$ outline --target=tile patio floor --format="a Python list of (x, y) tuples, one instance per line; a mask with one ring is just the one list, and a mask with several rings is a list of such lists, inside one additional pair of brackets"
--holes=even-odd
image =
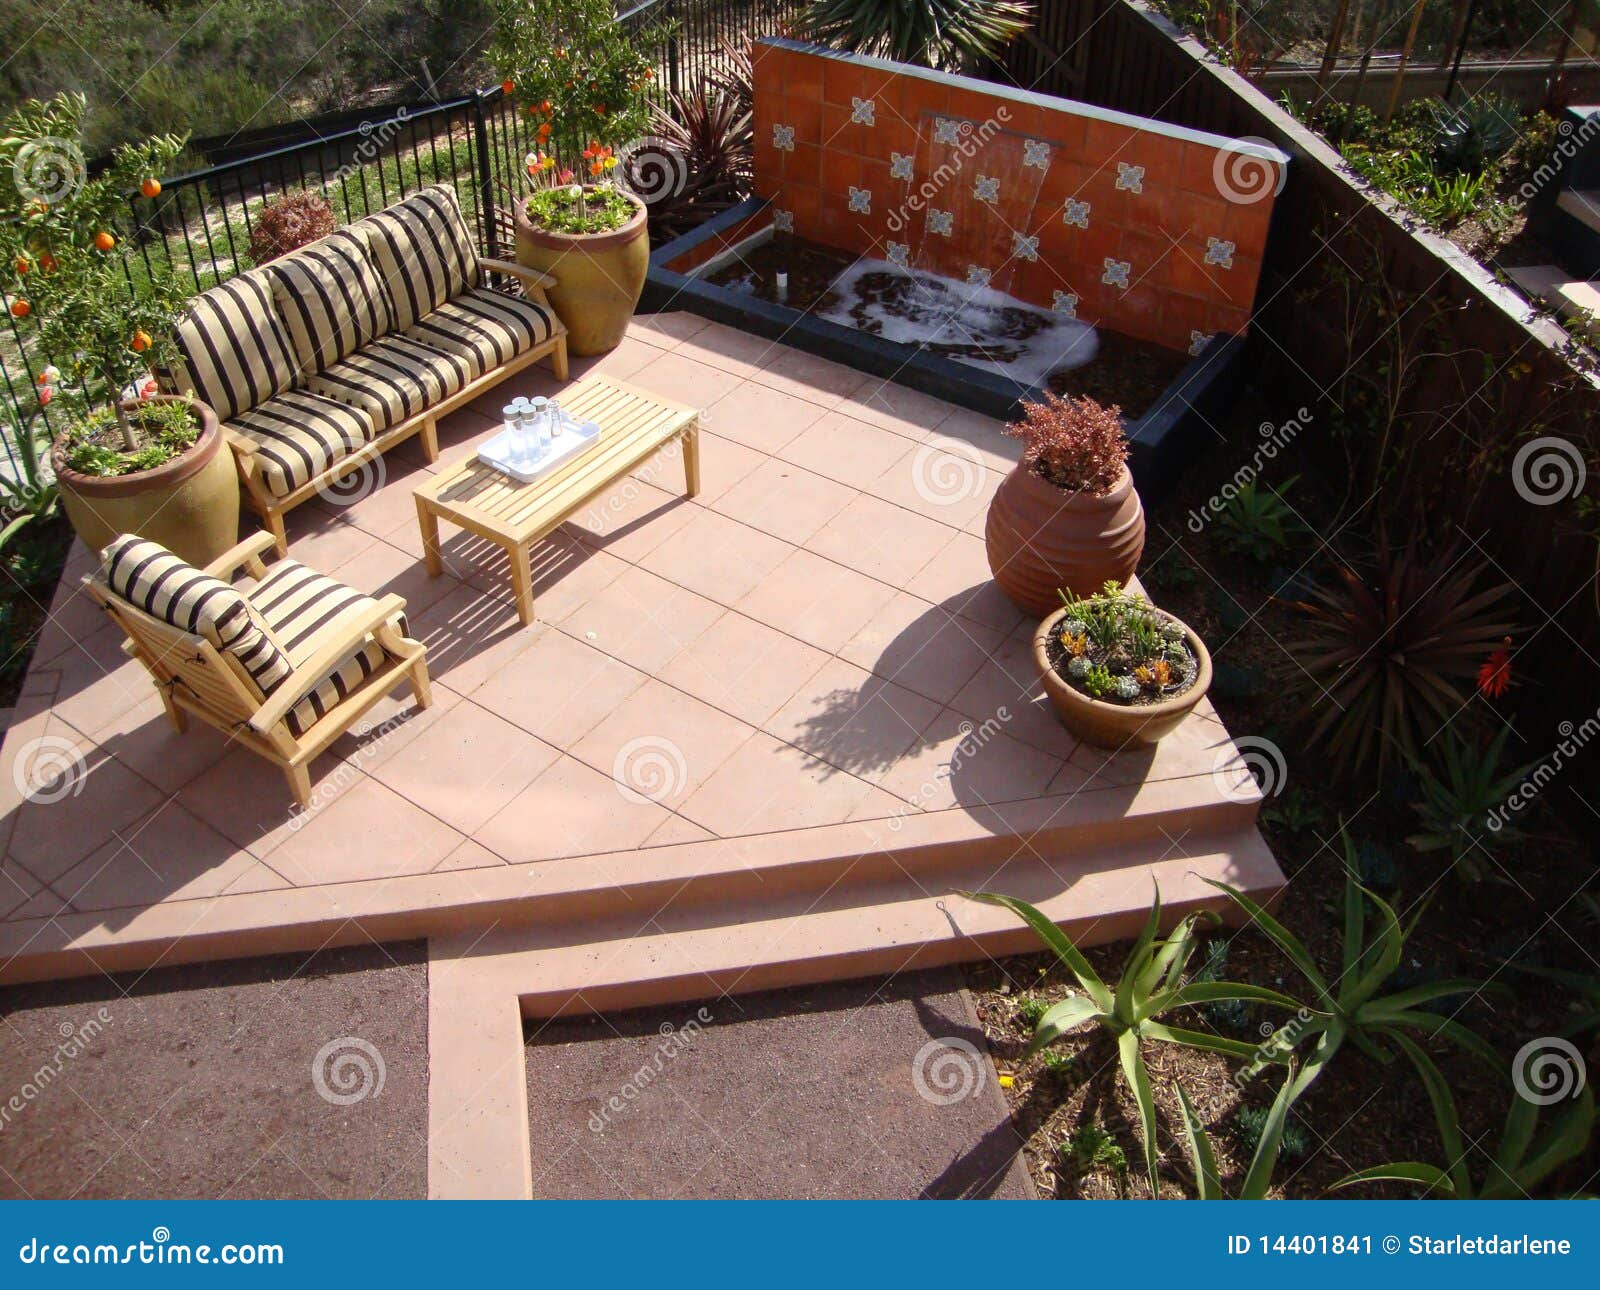
[[(289, 517), (292, 556), (372, 594), (403, 594), (415, 635), (427, 642), (437, 702), (426, 714), (395, 698), (312, 766), (314, 809), (296, 812), (279, 770), (197, 724), (184, 736), (171, 732), (146, 674), (75, 586), (90, 557), (77, 548), (0, 755), (0, 962), (15, 966), (37, 952), (79, 946), (94, 965), (136, 939), (160, 962), (280, 946), (271, 929), (291, 923), (328, 932), (379, 907), (397, 919), (386, 931), (430, 931), (426, 911), (480, 897), (505, 902), (538, 891), (562, 858), (582, 858), (592, 884), (624, 887), (662, 855), (734, 838), (749, 861), (811, 834), (873, 847), (925, 815), (923, 841), (1029, 835), (1045, 803), (1114, 802), (1188, 780), (1195, 800), (1218, 796), (1213, 769), (1233, 748), (1208, 703), (1152, 756), (1115, 757), (1074, 743), (1047, 709), (1031, 670), (1028, 621), (991, 587), (981, 534), (987, 503), (1017, 451), (996, 423), (874, 378), (686, 314), (637, 319), (622, 347), (573, 371), (600, 370), (702, 410), (703, 492), (686, 500), (679, 457), (663, 454), (581, 512), (535, 552), (537, 624), (519, 629), (500, 554), (446, 526), (446, 577), (425, 576), (410, 489), (427, 470), (412, 444), (385, 459), (382, 486), (346, 506), (320, 500)], [(515, 393), (557, 392), (544, 369), (512, 380), (439, 426), (443, 463), (457, 459), (494, 428), (488, 414)], [(82, 762), (60, 801), (22, 800), (20, 790), (40, 752)]]

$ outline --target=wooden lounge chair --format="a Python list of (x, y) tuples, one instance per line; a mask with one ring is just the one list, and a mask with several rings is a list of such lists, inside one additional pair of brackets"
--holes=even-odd
[[(124, 650), (148, 668), (174, 727), (182, 732), (191, 713), (283, 768), (295, 798), (303, 806), (310, 806), (309, 763), (399, 683), (409, 683), (419, 708), (431, 703), (424, 644), (407, 636), (403, 599), (393, 594), (376, 600), (288, 559), (267, 567), (261, 557), (275, 545), (273, 534), (260, 531), (202, 569), (189, 565), (156, 544), (129, 536), (120, 537), (102, 552), (102, 571), (83, 580), (89, 592), (127, 634)], [(230, 585), (242, 568), (257, 581), (242, 591)]]

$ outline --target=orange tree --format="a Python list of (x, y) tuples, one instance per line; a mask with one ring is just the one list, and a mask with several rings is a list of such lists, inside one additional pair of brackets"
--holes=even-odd
[(574, 149), (591, 143), (615, 148), (646, 133), (649, 120), (647, 89), (654, 74), (650, 64), (620, 28), (611, 0), (495, 0), (496, 25), (489, 52), (490, 60), (504, 78), (504, 88), (531, 120), (541, 149)]
[(160, 190), (158, 175), (178, 157), (184, 140), (170, 135), (118, 147), (107, 166), (90, 176), (81, 143), (86, 103), (82, 94), (62, 93), (46, 101), (27, 100), (12, 110), (0, 125), (0, 278), (12, 316), (35, 331), (45, 359), (81, 388), (90, 407), (108, 407), (118, 422), (125, 450), (132, 454), (142, 446), (121, 401), (122, 390), (147, 378), (152, 363), (171, 354), (171, 332), (189, 294), (170, 274), (131, 260), (124, 235), (131, 193), (155, 196)]

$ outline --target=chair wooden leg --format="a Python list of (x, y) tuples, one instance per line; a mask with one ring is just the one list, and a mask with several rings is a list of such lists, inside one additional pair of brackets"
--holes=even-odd
[(266, 508), (263, 513), (262, 517), (264, 524), (275, 540), (277, 554), (280, 558), (288, 555), (287, 533), (282, 510), (277, 508)]
[(439, 452), (436, 420), (430, 417), (423, 422), (419, 435), (425, 460), (430, 463), (437, 461)]
[(303, 762), (287, 764), (284, 768), (291, 791), (299, 805), (306, 810), (310, 808), (311, 787), (308, 765)]
[(431, 685), (425, 654), (419, 652), (411, 664), (410, 683), (415, 702), (419, 709), (428, 709), (432, 704)]
[(557, 338), (555, 346), (551, 353), (551, 364), (553, 374), (556, 380), (563, 382), (569, 380), (569, 365), (566, 335)]
[(186, 712), (174, 701), (168, 688), (162, 685), (160, 692), (169, 721), (175, 730), (180, 734), (186, 732), (188, 725), (188, 717)]

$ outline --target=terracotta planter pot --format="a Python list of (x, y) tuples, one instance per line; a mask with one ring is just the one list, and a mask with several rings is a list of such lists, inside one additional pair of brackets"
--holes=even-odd
[(1034, 471), (1019, 465), (1004, 479), (989, 507), (985, 533), (988, 561), (996, 583), (1011, 600), (1031, 615), (1045, 615), (1061, 605), (1058, 589), (1066, 589), (1078, 596), (1094, 595), (1108, 579), (1126, 584), (1135, 572), (1144, 547), (1145, 523), (1142, 505), (1127, 469), (1104, 496), (1068, 492), (1049, 483)]
[(557, 280), (557, 286), (547, 291), (551, 303), (568, 330), (568, 353), (580, 356), (602, 353), (618, 346), (643, 290), (649, 261), (645, 205), (630, 194), (624, 194), (636, 209), (634, 216), (618, 230), (592, 234), (568, 234), (537, 228), (527, 219), (526, 198), (515, 207), (516, 257), (521, 265), (548, 273)]
[(1122, 750), (1152, 745), (1176, 728), (1206, 694), (1212, 677), (1212, 660), (1204, 644), (1189, 626), (1169, 613), (1160, 616), (1183, 627), (1188, 646), (1198, 660), (1195, 682), (1179, 695), (1150, 704), (1126, 705), (1094, 699), (1070, 685), (1050, 664), (1046, 644), (1068, 610), (1062, 606), (1042, 621), (1033, 637), (1033, 650), (1036, 666), (1048, 696), (1063, 724), (1081, 739), (1097, 747)]
[[(159, 543), (191, 563), (202, 566), (224, 553), (238, 541), (239, 487), (231, 452), (227, 452), (215, 413), (206, 403), (189, 401), (200, 423), (200, 433), (194, 446), (154, 470), (110, 478), (82, 474), (66, 465), (62, 437), (52, 444), (52, 459), (66, 513), (79, 537), (96, 553), (121, 533), (130, 533)], [(162, 402), (188, 401), (175, 396), (155, 396)]]

